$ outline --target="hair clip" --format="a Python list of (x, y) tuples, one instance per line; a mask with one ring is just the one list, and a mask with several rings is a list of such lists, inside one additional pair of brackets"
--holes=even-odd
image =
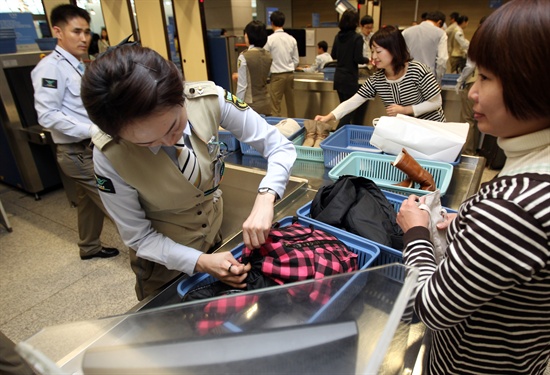
[(136, 61), (133, 61), (134, 64), (139, 65), (147, 69), (158, 73), (158, 70), (155, 69), (141, 63)]

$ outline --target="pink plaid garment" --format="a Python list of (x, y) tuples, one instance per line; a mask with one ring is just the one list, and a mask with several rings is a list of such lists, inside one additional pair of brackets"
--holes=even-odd
[(260, 256), (262, 257), (262, 273), (280, 284), (317, 278), (354, 271), (358, 269), (357, 255), (348, 249), (345, 244), (332, 235), (312, 227), (305, 227), (297, 223), (285, 227), (272, 229), (266, 243), (258, 249), (251, 250), (246, 247), (243, 251), (243, 259)]

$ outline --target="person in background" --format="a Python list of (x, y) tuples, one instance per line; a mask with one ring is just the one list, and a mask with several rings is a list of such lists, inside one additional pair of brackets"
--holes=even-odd
[(383, 101), (388, 116), (395, 116), (399, 113), (429, 120), (444, 122), (445, 118), (442, 107), (441, 89), (427, 66), (411, 59), (401, 32), (395, 26), (386, 26), (376, 32), (371, 39), (371, 45), (373, 52), (372, 63), (379, 70), (368, 78), (355, 94), (349, 99), (343, 102), (327, 115), (317, 115), (314, 120), (326, 122), (332, 120), (338, 120), (368, 100), (373, 100), (377, 94)]
[[(461, 101), (461, 122), (467, 122), (469, 125), (469, 131), (462, 154), (477, 156), (480, 139), (480, 134), (474, 114), (473, 108), (474, 102), (467, 96), (473, 84), (476, 80), (478, 74), (476, 66), (477, 65), (468, 58), (465, 66), (457, 80), (455, 90), (460, 97)], [(479, 25), (481, 25), (487, 17), (485, 16), (480, 19)]]
[(129, 246), (131, 266), (136, 275), (136, 293), (140, 300), (154, 293), (183, 273), (205, 272), (234, 287), (245, 287), (244, 281), (251, 266), (239, 263), (230, 252), (210, 253), (222, 239), (223, 199), (219, 185), (224, 171), (222, 147), (218, 141), (218, 130), (220, 126), (259, 151), (268, 161), (267, 173), (260, 183), (256, 199), (249, 216), (243, 224), (243, 241), (248, 248), (257, 248), (265, 242), (273, 221), (275, 200), (283, 196), (296, 155), (294, 145), (257, 113), (234, 95), (211, 82), (183, 82), (180, 69), (155, 51), (138, 45), (126, 44), (109, 50), (90, 63), (82, 82), (83, 103), (91, 118), (102, 130), (93, 135), (95, 170), (101, 197), (117, 226), (122, 239)]
[(451, 50), (451, 37), (453, 33), (457, 26), (456, 18), (460, 15), (459, 12), (452, 12), (449, 16), (449, 23), (445, 29), (445, 32), (447, 36), (447, 41), (448, 53), (450, 56)]
[(467, 16), (463, 15), (459, 15), (456, 20), (456, 26), (451, 34), (451, 38), (450, 43), (451, 50), (449, 54), (450, 56), (451, 73), (461, 73), (464, 68), (466, 64), (466, 57), (469, 45), (469, 41), (465, 39), (464, 34), (464, 30), (467, 26), (469, 20)]
[(88, 49), (88, 58), (91, 59), (95, 58), (99, 52), (99, 48), (98, 44), (100, 37), (98, 34), (92, 32), (91, 35), (91, 40)]
[(462, 203), (457, 213), (438, 226), (446, 232), (447, 242), (446, 257), (436, 266), (428, 228), (429, 214), (416, 206), (425, 199), (412, 195), (404, 201), (397, 216), (397, 221), (405, 233), (404, 263), (420, 270), (414, 309), (419, 318), (431, 331), (433, 338), (429, 356), (429, 368), (426, 372), (432, 374), (518, 374), (543, 375), (547, 369), (550, 353), (550, 226), (550, 136), (550, 77), (547, 73), (550, 49), (539, 47), (550, 41), (550, 3), (546, 0), (513, 0), (501, 6), (484, 21), (472, 38), (469, 49), (469, 57), (477, 66), (479, 74), (468, 95), (474, 102), (474, 113), (481, 131), (496, 137), (507, 158), (503, 168), (496, 178), (482, 185), (477, 193)]
[(440, 84), (445, 73), (448, 59), (447, 34), (442, 29), (445, 19), (445, 15), (438, 11), (427, 13), (427, 19), (418, 25), (409, 27), (402, 32), (408, 48), (413, 59), (427, 65), (435, 75), (438, 83)]
[(236, 96), (241, 100), (245, 102), (253, 109), (257, 112), (267, 116), (271, 116), (271, 101), (267, 86), (272, 60), (271, 54), (263, 48), (267, 40), (267, 31), (265, 25), (260, 21), (255, 20), (247, 24), (244, 30), (245, 43), (248, 45), (248, 49), (240, 54), (238, 58), (238, 71), (234, 77), (237, 79), (237, 91)]
[[(359, 77), (364, 78), (370, 76), (372, 73), (373, 66), (370, 64), (371, 58), (370, 39), (372, 38), (374, 25), (373, 26), (374, 21), (372, 17), (368, 15), (366, 15), (361, 18), (360, 23), (360, 29), (362, 37), (364, 42), (363, 47), (363, 56), (368, 59), (369, 63), (359, 65)], [(368, 101), (365, 104), (365, 113), (368, 108)]]
[(103, 53), (104, 52), (108, 49), (110, 45), (107, 31), (105, 27), (102, 27), (100, 37), (98, 44), (99, 49), (99, 53)]
[(328, 48), (328, 45), (326, 41), (322, 40), (317, 43), (318, 48), (316, 57), (315, 62), (312, 66), (299, 67), (295, 70), (306, 72), (318, 72), (322, 71), (326, 63), (332, 61), (331, 55), (327, 52)]
[(370, 40), (373, 34), (374, 22), (373, 18), (369, 15), (366, 15), (361, 18), (360, 23), (360, 28), (363, 39), (363, 55), (370, 63), (371, 55)]
[(273, 34), (269, 35), (268, 40), (264, 47), (264, 49), (271, 53), (273, 61), (271, 67), (270, 92), (272, 104), (272, 114), (277, 117), (281, 117), (281, 102), (284, 95), (287, 112), (287, 117), (291, 118), (295, 117), (294, 88), (294, 71), (299, 63), (299, 57), (297, 43), (294, 37), (284, 32), (285, 14), (279, 11), (274, 11), (270, 16)]
[[(335, 37), (331, 53), (332, 58), (337, 61), (334, 78), (333, 89), (337, 91), (340, 102), (343, 103), (354, 95), (360, 86), (358, 82), (359, 77), (358, 68), (358, 64), (366, 64), (370, 61), (363, 56), (363, 38), (356, 31), (359, 24), (359, 17), (357, 12), (353, 9), (348, 9), (342, 15), (339, 22), (339, 32)], [(339, 122), (338, 127), (348, 124), (363, 124), (366, 108), (366, 103), (362, 105), (354, 108), (341, 117)]]
[(89, 118), (82, 104), (80, 89), (82, 76), (85, 68), (82, 59), (86, 57), (91, 36), (89, 24), (90, 16), (85, 10), (74, 5), (64, 4), (56, 7), (52, 10), (50, 19), (54, 33), (58, 40), (57, 45), (53, 52), (41, 60), (31, 73), (34, 91), (34, 105), (40, 125), (49, 130), (56, 145), (57, 162), (61, 170), (76, 184), (77, 206), (80, 258), (84, 260), (97, 257), (102, 258), (114, 257), (120, 253), (116, 248), (102, 247), (100, 238), (106, 213), (98, 193), (93, 167), (91, 143), (91, 136), (96, 127)]

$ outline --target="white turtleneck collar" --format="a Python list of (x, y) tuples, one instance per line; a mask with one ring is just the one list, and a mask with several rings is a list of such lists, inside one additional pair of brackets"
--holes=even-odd
[(513, 175), (521, 173), (533, 173), (550, 174), (550, 127), (536, 132), (512, 138), (498, 138), (498, 144), (503, 150), (507, 158), (504, 167), (498, 176)]

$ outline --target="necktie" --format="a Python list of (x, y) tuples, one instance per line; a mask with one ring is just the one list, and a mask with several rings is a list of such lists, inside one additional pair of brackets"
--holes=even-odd
[(178, 161), (179, 167), (183, 175), (192, 183), (197, 187), (200, 183), (200, 169), (197, 162), (196, 157), (193, 151), (188, 148), (185, 144), (184, 136), (178, 141), (178, 145), (174, 147), (176, 147), (176, 153)]
[(77, 67), (79, 71), (83, 74), (84, 74), (85, 70), (85, 66), (83, 62), (81, 61), (78, 65)]

